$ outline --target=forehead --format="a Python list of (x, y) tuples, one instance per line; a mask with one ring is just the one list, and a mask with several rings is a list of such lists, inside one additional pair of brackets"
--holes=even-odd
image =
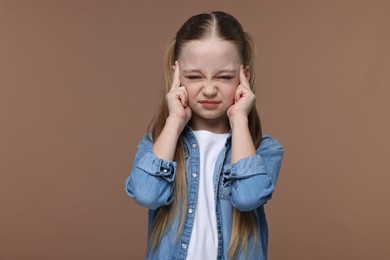
[(193, 40), (185, 43), (180, 52), (180, 55), (178, 59), (181, 67), (184, 69), (200, 69), (208, 71), (210, 70), (225, 69), (233, 69), (240, 65), (241, 61), (238, 51), (236, 47), (232, 42), (213, 37), (212, 38), (203, 40)]

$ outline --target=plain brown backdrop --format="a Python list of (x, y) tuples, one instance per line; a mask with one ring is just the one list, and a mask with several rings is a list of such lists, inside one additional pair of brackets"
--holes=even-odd
[(258, 48), (257, 71), (257, 105), (261, 115), (264, 133), (274, 135), (284, 146), (286, 151), (279, 180), (272, 200), (266, 207), (270, 230), (269, 260), (390, 259), (390, 192), (389, 123), (390, 101), (390, 1), (382, 1), (85, 1), (0, 1), (0, 260), (69, 260), (142, 259), (146, 248), (147, 211), (134, 203), (125, 193), (124, 182), (130, 170), (136, 147), (157, 107), (161, 92), (163, 50), (179, 27), (190, 16), (204, 11), (221, 10), (232, 13), (254, 37)]

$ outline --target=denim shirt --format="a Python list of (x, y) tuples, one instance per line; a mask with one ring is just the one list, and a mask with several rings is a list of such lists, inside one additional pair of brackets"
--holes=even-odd
[[(227, 259), (232, 228), (233, 212), (233, 206), (240, 211), (254, 211), (257, 222), (257, 239), (258, 243), (254, 243), (253, 232), (250, 238), (246, 254), (240, 251), (236, 259), (267, 259), (268, 237), (268, 228), (264, 209), (264, 205), (272, 196), (279, 172), (284, 151), (280, 143), (270, 136), (263, 136), (261, 144), (257, 149), (255, 155), (244, 158), (231, 165), (231, 132), (224, 146), (217, 159), (214, 172), (214, 187), (218, 236), (218, 259)], [(170, 204), (174, 200), (173, 189), (176, 171), (176, 162), (159, 159), (152, 151), (153, 141), (149, 135), (145, 135), (138, 146), (130, 176), (126, 180), (125, 187), (128, 194), (140, 205), (149, 209), (148, 216), (148, 229), (150, 233), (151, 225), (161, 206)], [(171, 227), (163, 237), (157, 249), (152, 252), (147, 252), (146, 259), (186, 259), (187, 252), (193, 226), (197, 201), (199, 166), (200, 168), (198, 143), (191, 129), (187, 126), (183, 131), (185, 151), (188, 207), (183, 231), (177, 238), (177, 232), (179, 225), (179, 218), (175, 219)]]

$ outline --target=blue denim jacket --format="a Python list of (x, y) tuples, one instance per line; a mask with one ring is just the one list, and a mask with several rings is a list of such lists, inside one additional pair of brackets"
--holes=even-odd
[[(218, 259), (227, 259), (230, 240), (233, 212), (233, 206), (240, 211), (254, 210), (257, 221), (258, 244), (253, 247), (253, 237), (250, 238), (248, 249), (246, 253), (240, 252), (237, 259), (267, 259), (268, 235), (268, 230), (264, 208), (264, 204), (271, 198), (279, 172), (284, 151), (280, 143), (270, 136), (263, 136), (261, 144), (257, 149), (256, 155), (244, 158), (233, 164), (230, 164), (231, 158), (231, 133), (218, 157), (214, 173), (214, 185), (217, 223), (218, 231)], [(148, 218), (148, 231), (160, 207), (172, 203), (173, 199), (173, 187), (176, 170), (176, 162), (158, 159), (151, 149), (153, 144), (149, 136), (145, 135), (139, 144), (131, 172), (125, 183), (127, 193), (140, 205), (149, 209)], [(199, 166), (199, 153), (197, 141), (191, 129), (187, 126), (183, 132), (184, 136), (185, 152), (187, 171), (187, 188), (188, 208), (183, 231), (177, 239), (176, 235), (179, 224), (177, 218), (162, 239), (157, 249), (153, 252), (147, 252), (146, 259), (186, 259), (187, 251), (193, 225), (197, 200)]]

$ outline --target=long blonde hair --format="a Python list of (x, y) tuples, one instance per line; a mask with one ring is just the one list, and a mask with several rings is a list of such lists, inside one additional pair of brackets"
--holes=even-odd
[[(163, 97), (159, 111), (154, 118), (149, 126), (149, 130), (152, 134), (153, 140), (156, 140), (162, 131), (168, 116), (168, 109), (165, 97), (171, 87), (172, 79), (172, 66), (179, 56), (182, 46), (187, 42), (193, 40), (201, 40), (211, 35), (215, 35), (220, 38), (234, 43), (242, 59), (242, 63), (250, 69), (250, 77), (249, 81), (252, 91), (255, 92), (255, 47), (250, 35), (243, 31), (242, 27), (238, 21), (231, 15), (223, 12), (217, 12), (206, 13), (193, 16), (184, 23), (177, 33), (175, 38), (167, 47), (164, 62), (164, 76)], [(148, 246), (150, 250), (156, 249), (165, 232), (169, 229), (174, 219), (180, 218), (177, 236), (182, 233), (186, 214), (187, 203), (186, 180), (186, 169), (184, 151), (183, 135), (179, 137), (176, 149), (174, 159), (177, 163), (176, 176), (174, 187), (174, 202), (170, 205), (161, 207), (158, 212), (152, 224), (149, 236), (149, 242)], [(233, 213), (232, 231), (229, 249), (229, 259), (233, 259), (240, 250), (246, 252), (251, 234), (254, 234), (254, 243), (257, 243), (257, 222), (253, 211), (241, 212), (234, 208)], [(249, 128), (252, 139), (256, 147), (260, 144), (262, 135), (260, 120), (255, 106), (250, 112), (248, 116)]]

